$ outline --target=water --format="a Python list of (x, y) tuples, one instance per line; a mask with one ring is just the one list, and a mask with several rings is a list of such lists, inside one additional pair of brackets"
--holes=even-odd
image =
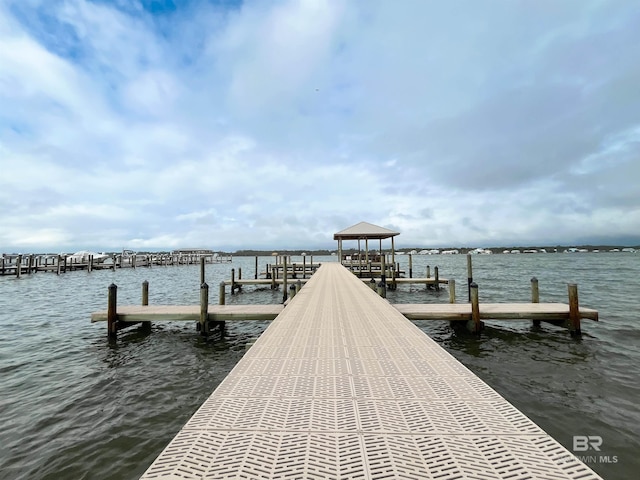
[[(121, 332), (116, 343), (106, 340), (106, 323), (90, 324), (90, 312), (106, 309), (107, 285), (118, 284), (118, 304), (139, 304), (142, 280), (150, 283), (149, 301), (153, 304), (197, 304), (199, 300), (199, 271), (197, 265), (67, 273), (62, 275), (40, 273), (22, 278), (0, 277), (0, 476), (4, 479), (137, 479), (243, 355), (246, 343), (267, 328), (268, 322), (228, 322), (226, 339), (199, 337), (192, 323), (155, 323), (150, 335), (133, 330)], [(416, 322), (423, 330), (571, 451), (575, 435), (601, 436), (601, 451), (574, 452), (586, 458), (588, 465), (607, 479), (633, 479), (640, 468), (640, 411), (636, 403), (640, 397), (640, 313), (638, 307), (640, 254), (596, 254), (498, 255), (474, 257), (474, 279), (479, 285), (480, 301), (530, 301), (530, 277), (538, 277), (541, 302), (567, 301), (567, 283), (578, 283), (581, 305), (599, 309), (601, 322), (583, 321), (583, 338), (571, 338), (566, 330), (546, 324), (535, 330), (529, 322), (489, 323), (481, 337), (453, 332), (446, 322)], [(441, 277), (457, 279), (458, 301), (466, 301), (466, 256), (413, 256), (413, 276), (425, 276), (426, 265), (439, 266)], [(235, 257), (233, 264), (207, 265), (211, 303), (217, 303), (218, 282), (230, 278), (230, 269), (242, 267), (244, 276), (254, 277), (254, 257)], [(448, 291), (429, 291), (417, 286), (403, 286), (387, 295), (392, 303), (447, 302)], [(283, 293), (265, 288), (246, 287), (243, 293), (227, 297), (227, 303), (280, 303)], [(409, 257), (397, 256), (406, 270)], [(260, 258), (261, 269), (270, 258)], [(314, 258), (330, 262), (335, 258)]]

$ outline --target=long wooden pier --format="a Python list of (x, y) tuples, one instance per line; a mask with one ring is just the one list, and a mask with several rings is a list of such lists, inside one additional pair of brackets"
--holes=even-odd
[[(117, 309), (118, 321), (132, 323), (158, 321), (184, 321), (199, 322), (201, 315), (201, 307), (197, 305), (155, 305), (153, 306), (122, 306)], [(207, 321), (257, 320), (274, 320), (283, 310), (283, 305), (214, 305), (208, 306)], [(108, 311), (92, 312), (91, 319), (92, 323), (104, 321), (108, 321)]]
[(145, 479), (165, 478), (322, 479), (462, 479), (515, 479), (534, 478), (587, 480), (601, 478), (404, 317), (400, 312), (338, 263), (325, 263), (315, 273), (141, 477)]
[(189, 265), (202, 263), (203, 259), (207, 263), (232, 263), (232, 256), (218, 256), (194, 254), (135, 254), (128, 256), (117, 254), (111, 254), (107, 260), (94, 261), (92, 254), (81, 258), (71, 254), (30, 254), (24, 255), (20, 254), (12, 255), (3, 254), (0, 258), (0, 276), (12, 276), (19, 277), (40, 272), (52, 272), (58, 274), (80, 270), (90, 271), (97, 270), (113, 270), (125, 268), (134, 268), (157, 266), (168, 266)]

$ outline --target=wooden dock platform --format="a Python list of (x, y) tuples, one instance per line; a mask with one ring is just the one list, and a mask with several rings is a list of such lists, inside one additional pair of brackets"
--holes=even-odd
[[(201, 309), (200, 305), (154, 305), (152, 306), (121, 306), (117, 308), (118, 321), (125, 322), (175, 321), (191, 321), (196, 322), (200, 321)], [(284, 307), (280, 305), (210, 305), (208, 309), (208, 321), (256, 320), (274, 320)], [(108, 311), (100, 311), (92, 313), (91, 318), (92, 323), (108, 320)]]
[(136, 268), (156, 266), (172, 266), (201, 264), (203, 261), (208, 264), (221, 263), (232, 263), (233, 256), (216, 256), (196, 254), (171, 254), (135, 254), (127, 256), (112, 253), (107, 260), (94, 261), (92, 254), (80, 259), (71, 254), (61, 254), (57, 255), (49, 254), (3, 254), (0, 258), (0, 276), (12, 276), (19, 277), (40, 272), (52, 272), (58, 274), (74, 271), (82, 270), (90, 272), (94, 270), (118, 270), (124, 268)]
[(316, 479), (458, 479), (465, 478), (488, 479), (542, 478), (591, 480), (601, 478), (437, 344), (388, 303), (338, 263), (325, 263), (284, 309), (142, 476), (143, 479), (171, 478)]
[[(570, 305), (561, 303), (479, 303), (479, 319), (484, 320), (536, 320), (547, 321), (568, 320), (570, 313)], [(395, 304), (394, 307), (409, 320), (435, 320), (468, 321), (472, 320), (472, 305), (468, 303), (460, 303), (456, 304)], [(598, 311), (583, 307), (579, 307), (579, 314), (581, 318), (598, 321)]]
[[(569, 305), (560, 303), (485, 303), (480, 305), (480, 319), (485, 320), (539, 320), (548, 321), (567, 320), (569, 316)], [(127, 322), (160, 321), (199, 321), (201, 311), (199, 305), (167, 305), (135, 306), (130, 305), (117, 307), (118, 321)], [(433, 320), (472, 321), (472, 304), (464, 304), (392, 304), (397, 311), (410, 320)], [(274, 320), (282, 311), (285, 306), (278, 304), (269, 305), (212, 305), (208, 307), (208, 321), (257, 320)], [(580, 307), (580, 317), (598, 321), (598, 310)], [(91, 323), (107, 321), (107, 310), (91, 313)]]

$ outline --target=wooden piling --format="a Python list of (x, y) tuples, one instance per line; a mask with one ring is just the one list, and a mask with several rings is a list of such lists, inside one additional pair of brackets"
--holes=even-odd
[(289, 299), (293, 299), (294, 298), (296, 293), (296, 289), (295, 284), (291, 284), (289, 287)]
[(412, 255), (410, 252), (409, 257), (409, 278), (413, 278), (412, 275)]
[(426, 278), (430, 278), (431, 276), (430, 266), (428, 264), (426, 267)]
[[(146, 279), (142, 284), (142, 306), (149, 306), (149, 283)], [(141, 326), (142, 330), (146, 332), (151, 332), (151, 321), (142, 321)]]
[(16, 268), (16, 277), (19, 278), (21, 277), (21, 272), (22, 268), (21, 267), (22, 259), (22, 255), (18, 255), (15, 262)]
[(28, 257), (28, 264), (27, 273), (30, 274), (34, 271), (34, 255), (32, 254), (31, 253)]
[(109, 339), (117, 339), (117, 286), (112, 283), (108, 288), (108, 307), (107, 312), (108, 334)]
[(479, 303), (478, 286), (476, 283), (472, 282), (470, 285), (471, 294), (472, 316), (472, 320), (468, 324), (469, 329), (474, 333), (480, 333), (483, 325), (480, 319)]
[(149, 302), (149, 282), (146, 280), (142, 282), (142, 305), (144, 306), (148, 306)]
[(255, 272), (254, 279), (258, 279), (258, 256), (255, 256)]
[(301, 280), (298, 280), (295, 285), (295, 288), (297, 294), (301, 289), (302, 287), (302, 283)]
[(456, 294), (455, 289), (455, 279), (451, 279), (448, 281), (449, 293), (449, 303), (453, 304), (457, 302), (455, 298)]
[(285, 255), (283, 258), (283, 304), (287, 299), (287, 281), (288, 277), (287, 266), (287, 258)]
[[(536, 277), (532, 277), (531, 280), (531, 302), (534, 303), (539, 303), (539, 289), (538, 280)], [(533, 326), (538, 327), (540, 326), (541, 322), (540, 320), (533, 320), (532, 322)]]
[(205, 283), (205, 258), (203, 255), (200, 259), (200, 283), (201, 285)]
[(223, 280), (219, 285), (219, 305), (225, 305), (225, 283)]
[(200, 318), (199, 322), (200, 326), (200, 334), (203, 336), (207, 336), (209, 332), (208, 331), (208, 285), (202, 282), (200, 292)]
[(396, 276), (396, 270), (395, 265), (392, 265), (391, 268), (391, 275), (392, 279), (391, 283), (392, 287), (391, 286), (392, 290), (396, 290), (397, 289)]
[(568, 326), (569, 330), (572, 335), (580, 335), (581, 333), (580, 317), (579, 308), (578, 292), (576, 284), (568, 284), (569, 306), (569, 317)]
[(272, 266), (271, 283), (271, 289), (276, 289), (276, 282), (277, 268), (276, 266)]
[(233, 295), (235, 291), (236, 287), (235, 280), (235, 268), (232, 268), (231, 271), (231, 294)]
[[(448, 284), (449, 288), (449, 303), (451, 304), (455, 304), (456, 302), (456, 297), (455, 299), (456, 294), (455, 289), (455, 279), (450, 279)], [(465, 325), (465, 321), (450, 321), (449, 323), (451, 327), (455, 328), (459, 325)]]
[(438, 291), (440, 290), (439, 277), (439, 267), (437, 266), (434, 267), (435, 290)]
[(536, 277), (532, 277), (531, 280), (531, 302), (534, 303), (539, 303), (539, 289), (538, 280)]
[(467, 277), (468, 283), (468, 292), (469, 302), (471, 302), (471, 284), (473, 283), (472, 264), (472, 259), (471, 254), (467, 254), (467, 271), (468, 279)]

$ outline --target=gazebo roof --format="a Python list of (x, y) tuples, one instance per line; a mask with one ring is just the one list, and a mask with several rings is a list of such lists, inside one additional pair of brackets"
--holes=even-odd
[(370, 239), (385, 239), (399, 235), (399, 233), (367, 222), (361, 222), (334, 234), (334, 240), (340, 240), (338, 239), (347, 240)]

